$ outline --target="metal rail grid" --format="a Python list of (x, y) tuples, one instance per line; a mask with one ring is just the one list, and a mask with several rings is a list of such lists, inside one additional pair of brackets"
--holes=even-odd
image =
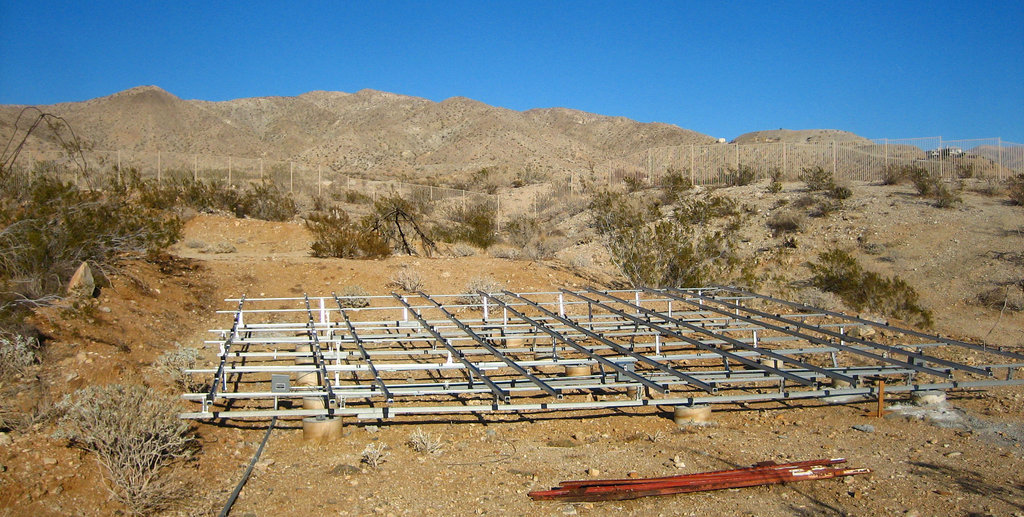
[(359, 299), (333, 296), (322, 297), (235, 299), (230, 329), (217, 330), (219, 351), (217, 367), (189, 370), (191, 374), (211, 375), (210, 391), (182, 395), (200, 405), (198, 411), (181, 414), (183, 418), (256, 418), (348, 415), (367, 420), (416, 414), (606, 408), (876, 395), (876, 381), (884, 380), (888, 391), (976, 388), (1023, 383), (1013, 373), (1024, 365), (1024, 355), (863, 319), (723, 286), (697, 289), (567, 290), (532, 293), (479, 293), (459, 295), (397, 294)]

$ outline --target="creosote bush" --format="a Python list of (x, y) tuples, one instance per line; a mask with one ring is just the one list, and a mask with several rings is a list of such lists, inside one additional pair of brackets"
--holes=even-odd
[(685, 193), (693, 189), (693, 184), (690, 179), (689, 174), (677, 169), (669, 168), (661, 179), (661, 185), (664, 190), (663, 202), (668, 203), (672, 203), (679, 199)]
[(1009, 199), (1016, 205), (1024, 205), (1024, 174), (1017, 174), (1009, 179), (1008, 192)]
[(596, 194), (591, 203), (592, 212), (598, 232), (606, 239), (613, 263), (633, 286), (670, 287), (701, 286), (730, 272), (736, 266), (735, 241), (740, 219), (739, 209), (733, 200), (719, 196), (694, 197), (683, 200), (668, 217), (663, 216), (659, 208), (619, 193), (604, 191)]
[(481, 248), (486, 249), (497, 241), (497, 229), (498, 229), (495, 215), (496, 211), (495, 207), (488, 201), (470, 205), (464, 208), (460, 205), (448, 207), (445, 213), (446, 222), (440, 224), (435, 227), (434, 233), (438, 238), (451, 242), (465, 242)]
[(314, 240), (311, 246), (311, 254), (315, 257), (356, 258), (372, 259), (385, 257), (391, 254), (391, 248), (388, 244), (379, 234), (367, 230), (365, 226), (352, 222), (347, 213), (340, 210), (336, 210), (330, 213), (315, 213), (308, 215), (305, 223)]
[(725, 183), (729, 186), (745, 186), (754, 182), (756, 178), (756, 172), (750, 165), (740, 164), (737, 168), (729, 167), (728, 172), (725, 177)]
[(780, 168), (774, 167), (769, 170), (769, 185), (767, 189), (768, 193), (778, 193), (782, 191), (783, 186), (781, 181), (783, 176), (783, 172)]
[(802, 215), (792, 210), (781, 210), (773, 213), (768, 219), (766, 224), (775, 237), (789, 233), (794, 233), (800, 231), (804, 223)]
[(111, 384), (107, 386), (90, 386), (65, 397), (57, 406), (63, 414), (58, 423), (56, 437), (68, 439), (71, 444), (94, 454), (110, 484), (107, 489), (134, 514), (149, 514), (169, 508), (184, 496), (186, 489), (169, 473), (175, 462), (191, 455), (195, 449), (195, 441), (188, 433), (189, 425), (177, 417), (177, 403), (174, 397), (164, 396), (144, 386)]
[(809, 191), (825, 191), (829, 190), (835, 185), (835, 181), (832, 172), (826, 170), (820, 166), (814, 167), (806, 167), (801, 169), (799, 179), (805, 183)]
[(845, 303), (856, 310), (869, 310), (876, 311), (926, 327), (932, 326), (932, 313), (920, 305), (918, 293), (902, 279), (895, 277), (887, 278), (875, 272), (865, 271), (855, 258), (847, 252), (839, 249), (833, 249), (819, 254), (817, 263), (809, 264), (812, 272), (812, 285), (824, 291), (838, 294)]

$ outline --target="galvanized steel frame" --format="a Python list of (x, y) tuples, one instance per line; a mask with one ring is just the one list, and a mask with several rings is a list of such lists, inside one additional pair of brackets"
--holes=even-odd
[[(731, 287), (715, 286), (697, 289), (573, 290), (430, 295), (422, 292), (369, 297), (368, 307), (355, 308), (344, 296), (232, 299), (231, 328), (217, 331), (217, 366), (189, 371), (212, 378), (209, 391), (182, 395), (199, 404), (198, 411), (181, 414), (185, 418), (257, 418), (344, 415), (373, 419), (406, 415), (502, 411), (508, 412), (688, 405), (714, 403), (875, 396), (874, 380), (886, 380), (886, 392), (985, 387), (1023, 383), (1013, 373), (1024, 365), (1024, 355), (816, 308)], [(270, 390), (271, 374), (312, 375), (318, 380), (312, 385)], [(590, 374), (566, 376), (566, 367), (590, 365)], [(302, 400), (319, 399), (322, 403), (310, 408), (295, 407)]]

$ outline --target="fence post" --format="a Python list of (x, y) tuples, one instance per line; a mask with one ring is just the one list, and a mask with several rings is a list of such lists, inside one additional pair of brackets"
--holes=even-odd
[(262, 184), (264, 178), (264, 174), (263, 159), (262, 156), (259, 160), (260, 179)]
[(691, 185), (695, 185), (695, 166), (694, 145), (690, 143), (690, 179)]
[(232, 160), (230, 156), (228, 158), (228, 176), (227, 185), (230, 187), (232, 183)]
[(293, 194), (293, 184), (294, 168), (294, 164), (291, 160), (290, 163), (289, 161), (290, 165), (289, 188), (289, 192)]
[(158, 152), (157, 176), (158, 184), (159, 185), (161, 184), (162, 170), (161, 152), (159, 151)]
[(118, 183), (121, 183), (122, 178), (121, 177), (121, 152), (119, 149), (117, 152), (117, 177)]
[(837, 157), (837, 153), (836, 142), (833, 140), (831, 143), (833, 158), (833, 177), (837, 177), (837, 164), (838, 162)]
[(734, 144), (736, 149), (735, 156), (736, 169), (739, 170), (739, 165), (740, 157), (739, 159), (740, 151), (740, 145), (738, 144)]
[(318, 180), (317, 185), (318, 187), (317, 192), (318, 196), (322, 195), (322, 164), (318, 164)]
[(939, 178), (943, 178), (943, 146), (941, 134), (938, 138), (938, 143), (939, 165)]
[(998, 168), (998, 176), (1000, 181), (1004, 180), (1003, 179), (1003, 169), (1002, 152), (1002, 148), (1001, 137), (997, 137), (997, 146)]
[(888, 138), (884, 138), (884, 160), (885, 168), (888, 169), (889, 165), (889, 145)]

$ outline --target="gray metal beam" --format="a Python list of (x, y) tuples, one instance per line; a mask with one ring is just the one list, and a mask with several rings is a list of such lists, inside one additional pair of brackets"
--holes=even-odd
[(386, 384), (381, 377), (363, 344), (361, 338), (358, 334), (339, 298), (332, 293), (354, 342), (359, 350), (363, 360), (365, 361), (376, 382), (380, 388), (382, 393), (385, 397), (386, 402), (390, 404), (393, 400), (392, 395)]
[(392, 294), (429, 333), (461, 362), (464, 364), (471, 374), (479, 377), (490, 389), (497, 399), (506, 403), (510, 402), (510, 397), (509, 393), (501, 388), (496, 384), (475, 365), (465, 357), (464, 353), (452, 345), (449, 340), (440, 334), (434, 327), (429, 325), (422, 315), (397, 293)]
[(619, 353), (632, 357), (636, 360), (670, 375), (677, 377), (709, 393), (717, 393), (717, 387), (702, 381), (692, 376), (679, 371), (666, 364), (635, 352), (614, 342), (579, 325), (572, 320), (542, 307), (537, 303), (506, 290), (505, 294), (515, 297), (527, 303), (551, 318), (561, 322), (590, 338), (600, 342)]

